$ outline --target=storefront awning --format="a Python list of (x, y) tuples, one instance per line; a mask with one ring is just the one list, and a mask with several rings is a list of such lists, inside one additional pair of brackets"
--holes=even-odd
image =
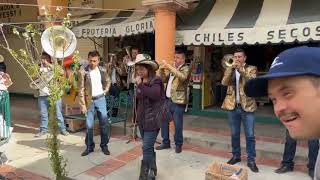
[(212, 45), (252, 44), (281, 43), (315, 41), (320, 40), (320, 0), (314, 0), (253, 0), (201, 0), (198, 6), (194, 11), (187, 15), (183, 15), (177, 19), (177, 25), (176, 44), (192, 45), (201, 45), (199, 44)]
[(148, 10), (144, 10), (138, 9), (137, 11), (133, 10), (127, 11), (128, 10), (113, 12), (102, 12), (94, 14), (90, 19), (86, 21), (79, 24), (75, 27), (72, 30), (78, 38), (95, 37), (112, 37), (125, 36), (129, 35), (142, 33), (147, 32), (153, 32), (154, 28), (154, 16), (152, 12)]

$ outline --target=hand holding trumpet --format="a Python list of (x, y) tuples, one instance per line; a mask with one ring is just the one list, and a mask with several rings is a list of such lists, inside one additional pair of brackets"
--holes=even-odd
[(159, 60), (160, 68), (161, 69), (165, 69), (169, 70), (171, 68), (169, 67), (173, 67), (164, 60)]
[(241, 62), (235, 59), (233, 61), (232, 68), (237, 69), (237, 70), (241, 68), (243, 66)]

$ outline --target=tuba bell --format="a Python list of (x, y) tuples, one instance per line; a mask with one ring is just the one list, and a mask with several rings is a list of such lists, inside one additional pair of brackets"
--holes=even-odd
[[(76, 48), (77, 42), (76, 38), (74, 34), (71, 30), (64, 26), (59, 25), (57, 26), (52, 26), (46, 29), (43, 33), (41, 37), (41, 43), (43, 50), (51, 56), (51, 57), (56, 58), (61, 60), (66, 57), (70, 56), (75, 50)], [(52, 72), (47, 72), (45, 73), (41, 73), (39, 78), (32, 80), (32, 81), (29, 85), (31, 89), (41, 89), (47, 86), (54, 76)]]
[(221, 61), (223, 67), (226, 68), (231, 67), (233, 64), (234, 63), (233, 56), (232, 54), (227, 54), (225, 55), (224, 55), (223, 59)]
[(71, 30), (66, 27), (62, 26), (53, 26), (48, 28), (43, 32), (43, 33), (41, 37), (41, 43), (44, 50), (46, 52), (52, 57), (61, 59), (69, 56), (74, 52), (76, 48), (77, 42), (75, 35)]

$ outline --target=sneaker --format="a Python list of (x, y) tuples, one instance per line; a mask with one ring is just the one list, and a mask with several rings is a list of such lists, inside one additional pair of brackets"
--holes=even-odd
[(64, 130), (60, 132), (62, 133), (61, 134), (65, 136), (68, 136), (69, 134), (70, 133), (65, 130)]
[(34, 135), (34, 137), (36, 137), (37, 138), (47, 134), (48, 133), (44, 131), (40, 131), (40, 132)]

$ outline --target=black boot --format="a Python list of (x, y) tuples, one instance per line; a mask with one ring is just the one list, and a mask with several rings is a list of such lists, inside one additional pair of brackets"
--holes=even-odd
[(150, 170), (154, 172), (152, 173), (156, 176), (157, 176), (157, 172), (156, 157), (156, 152), (154, 152), (154, 159), (152, 159), (150, 166)]
[(147, 161), (143, 161), (142, 159), (141, 164), (140, 173), (139, 180), (148, 180), (148, 175), (150, 166), (148, 162)]

